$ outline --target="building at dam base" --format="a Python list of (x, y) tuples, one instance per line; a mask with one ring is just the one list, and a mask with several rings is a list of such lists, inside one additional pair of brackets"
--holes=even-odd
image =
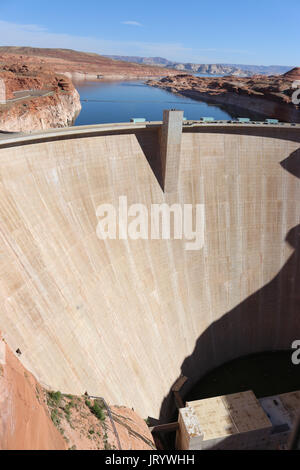
[(299, 412), (300, 400), (300, 392), (293, 392), (275, 396), (257, 399), (252, 391), (201, 400), (187, 403), (185, 408), (179, 410), (179, 428), (177, 432), (176, 449), (185, 450), (277, 450), (287, 449), (290, 443), (293, 427), (296, 423)]
[[(235, 358), (258, 352), (287, 349), (300, 337), (299, 301), (298, 288), (300, 280), (299, 247), (300, 183), (299, 178), (300, 126), (263, 126), (248, 124), (196, 124), (181, 128), (175, 120), (176, 151), (177, 159), (169, 164), (174, 154), (163, 148), (164, 137), (172, 134), (163, 131), (161, 123), (120, 124), (58, 130), (22, 137), (11, 136), (0, 141), (1, 286), (0, 295), (1, 304), (0, 327), (13, 351), (20, 350), (22, 363), (45, 385), (65, 393), (104, 396), (108, 402), (133, 407), (143, 417), (151, 416), (168, 421), (172, 385), (182, 373), (191, 387), (208, 371)], [(197, 251), (185, 251), (185, 240), (100, 240), (97, 236), (97, 207), (102, 204), (118, 205), (119, 196), (126, 196), (129, 204), (143, 203), (149, 210), (152, 204), (203, 204), (205, 209), (204, 247)], [(168, 177), (171, 170), (177, 182)], [(164, 155), (167, 163), (161, 166)]]

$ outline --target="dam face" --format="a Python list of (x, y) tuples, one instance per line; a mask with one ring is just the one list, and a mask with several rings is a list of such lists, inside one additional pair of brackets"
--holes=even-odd
[[(201, 125), (183, 129), (176, 186), (170, 192), (162, 190), (159, 171), (159, 146), (161, 123), (151, 125), (97, 126), (0, 141), (1, 287), (0, 329), (11, 347), (22, 352), (20, 359), (43, 384), (66, 393), (104, 396), (109, 403), (133, 407), (143, 417), (162, 417), (171, 386), (182, 373), (188, 377), (190, 386), (211, 369), (240, 356), (263, 351), (289, 349), (293, 341), (300, 338), (299, 282), (300, 162), (300, 127), (234, 126)], [(106, 202), (118, 207), (119, 196), (127, 196), (128, 204), (143, 203), (148, 208), (155, 203), (205, 204), (204, 247), (197, 251), (186, 251), (185, 240), (102, 240), (97, 237), (97, 207)]]

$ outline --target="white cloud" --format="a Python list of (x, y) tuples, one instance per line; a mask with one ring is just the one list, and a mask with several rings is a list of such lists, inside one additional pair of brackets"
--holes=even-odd
[(29, 25), (19, 25), (24, 31), (37, 32), (44, 32), (48, 30), (44, 27), (39, 25), (31, 24), (27, 24)]
[(68, 48), (77, 50), (102, 54), (151, 56), (162, 55), (173, 60), (181, 56), (184, 57), (190, 53), (193, 49), (185, 48), (181, 43), (159, 43), (132, 41), (121, 41), (106, 39), (95, 38), (87, 36), (78, 36), (61, 33), (53, 33), (37, 25), (25, 25), (7, 22), (0, 20), (0, 45), (5, 46), (26, 46), (37, 47), (60, 48)]
[(79, 36), (61, 33), (54, 33), (39, 25), (30, 24), (26, 25), (13, 23), (0, 20), (0, 45), (5, 46), (26, 46), (46, 48), (64, 48), (109, 55), (130, 55), (151, 57), (152, 56), (158, 56), (166, 58), (173, 61), (183, 62), (206, 63), (224, 62), (229, 63), (233, 60), (227, 55), (235, 53), (232, 51), (226, 51), (210, 49), (198, 49), (187, 47), (180, 43), (125, 41), (96, 38), (88, 36)]
[(122, 21), (121, 24), (128, 25), (139, 26), (143, 26), (140, 22), (134, 21)]

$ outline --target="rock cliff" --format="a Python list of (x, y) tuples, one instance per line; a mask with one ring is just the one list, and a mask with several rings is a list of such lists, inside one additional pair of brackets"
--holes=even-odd
[(25, 63), (21, 64), (17, 63), (6, 63), (0, 70), (0, 78), (5, 85), (6, 91), (6, 103), (0, 105), (0, 131), (5, 132), (27, 132), (56, 127), (63, 127), (71, 125), (73, 121), (81, 109), (80, 98), (78, 93), (71, 81), (66, 77), (52, 72), (41, 66), (37, 67), (33, 67)]
[(299, 75), (299, 69), (292, 69), (294, 70), (284, 75), (267, 77), (261, 75), (257, 75), (250, 78), (243, 78), (230, 76), (215, 78), (197, 77), (187, 74), (179, 74), (175, 76), (163, 78), (159, 80), (149, 80), (147, 84), (157, 87), (195, 99), (213, 103), (231, 105), (237, 108), (246, 109), (264, 116), (290, 122), (300, 122), (300, 116), (299, 107), (292, 103), (292, 96), (295, 90), (292, 85), (292, 81), (296, 80)]
[(296, 67), (294, 68), (283, 75), (283, 77), (287, 80), (296, 81), (300, 80), (300, 67)]
[(16, 356), (7, 346), (0, 335), (0, 414), (1, 418), (0, 423), (0, 450), (17, 450), (24, 449), (43, 450), (47, 449), (52, 450), (56, 449), (61, 450), (66, 449), (67, 445), (62, 436), (56, 428), (51, 420), (46, 406), (40, 398), (42, 392), (42, 388), (31, 374), (25, 370)]
[(78, 396), (64, 395), (59, 392), (50, 391), (39, 384), (33, 375), (23, 367), (18, 357), (17, 353), (13, 353), (0, 335), (0, 450), (65, 450), (69, 449), (86, 450), (118, 449), (120, 445), (123, 450), (151, 450), (155, 448), (151, 434), (144, 420), (137, 415), (134, 411), (125, 407), (111, 407), (111, 413), (115, 428), (114, 430), (106, 410), (100, 401)]

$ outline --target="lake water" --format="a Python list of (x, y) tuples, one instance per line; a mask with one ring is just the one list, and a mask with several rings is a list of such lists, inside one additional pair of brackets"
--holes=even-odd
[(251, 115), (247, 112), (236, 111), (225, 106), (217, 106), (198, 101), (171, 93), (161, 89), (148, 86), (142, 81), (103, 81), (99, 82), (86, 82), (74, 83), (80, 94), (82, 110), (75, 122), (74, 126), (118, 122), (127, 122), (134, 117), (139, 117), (146, 118), (147, 121), (158, 121), (162, 120), (163, 110), (168, 109), (176, 108), (184, 111), (184, 115), (187, 119), (198, 120), (202, 117), (212, 117), (218, 120), (231, 119), (239, 116), (244, 117), (248, 116), (256, 120), (256, 116)]

